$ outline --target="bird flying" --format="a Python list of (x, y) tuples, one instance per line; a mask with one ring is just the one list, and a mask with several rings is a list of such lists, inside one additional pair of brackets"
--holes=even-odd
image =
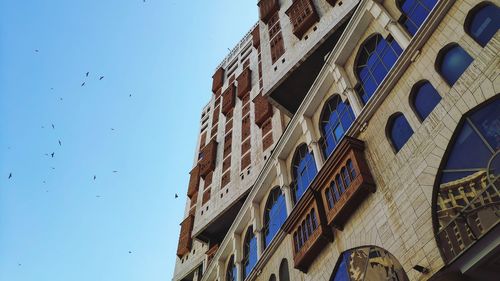
[(178, 198), (178, 194), (176, 192), (175, 197), (176, 198)]
[(86, 77), (90, 76), (89, 75), (89, 72), (86, 72)]
[(51, 157), (53, 158), (55, 154), (54, 151), (52, 154), (51, 152)]
[(98, 79), (100, 80), (104, 79), (104, 76), (102, 76)]
[(58, 142), (61, 147), (62, 145), (62, 143), (59, 139)]
[(51, 124), (53, 129), (55, 129), (55, 128), (54, 124)]
[(94, 174), (93, 179), (94, 180), (96, 180), (96, 176)]
[(82, 88), (85, 84), (85, 83), (84, 81), (81, 85)]
[(11, 179), (12, 177), (12, 173), (10, 173), (8, 179)]

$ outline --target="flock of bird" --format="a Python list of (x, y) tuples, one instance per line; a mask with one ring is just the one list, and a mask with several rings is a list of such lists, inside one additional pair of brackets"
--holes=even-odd
[[(45, 156), (53, 158), (56, 156), (55, 152), (51, 152), (53, 153), (45, 153)], [(12, 180), (14, 176), (14, 175), (11, 171), (8, 176), (8, 180)], [(97, 80), (101, 81), (106, 77), (102, 75), (99, 75)], [(89, 78), (89, 77), (91, 73), (88, 70), (85, 74), (85, 78)], [(63, 144), (63, 143), (60, 138), (59, 140), (58, 138), (58, 144), (61, 148)], [(95, 181), (97, 180), (97, 175), (93, 175), (91, 178)], [(80, 86), (83, 87), (85, 86), (87, 81), (83, 81)], [(52, 122), (51, 127), (55, 131), (56, 127), (54, 123), (53, 124)], [(36, 53), (40, 53), (40, 49), (35, 49), (34, 52)], [(175, 192), (174, 197), (176, 199), (180, 196), (176, 193)], [(118, 171), (113, 169), (112, 173), (116, 174)], [(101, 196), (96, 194), (96, 198), (101, 198)], [(115, 131), (115, 128), (110, 128), (111, 131)], [(41, 128), (45, 130), (45, 126), (42, 125)], [(129, 98), (131, 98), (133, 94), (129, 94)], [(52, 170), (55, 170), (55, 167), (51, 167)], [(63, 100), (61, 96), (60, 98), (58, 99)], [(44, 185), (47, 182), (43, 181)], [(52, 91), (55, 88), (51, 88)], [(48, 192), (48, 190), (45, 191)], [(145, 0), (143, 1), (146, 2)]]

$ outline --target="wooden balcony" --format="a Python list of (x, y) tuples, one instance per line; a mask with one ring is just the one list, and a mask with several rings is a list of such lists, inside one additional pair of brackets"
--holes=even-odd
[(320, 196), (314, 190), (310, 189), (306, 191), (293, 210), (283, 227), (284, 231), (292, 235), (294, 246), (293, 250), (294, 256), (294, 267), (306, 273), (309, 267), (325, 246), (325, 245), (333, 240), (331, 229), (327, 224)]
[(251, 71), (249, 67), (247, 67), (238, 77), (237, 79), (238, 83), (238, 87), (237, 94), (238, 98), (242, 99), (244, 95), (248, 93), (251, 89)]
[(179, 242), (177, 251), (177, 255), (179, 258), (190, 252), (192, 245), (192, 239), (191, 234), (194, 222), (194, 217), (195, 216), (190, 214), (181, 224), (181, 229), (179, 238)]
[(258, 48), (260, 45), (260, 34), (259, 25), (257, 25), (252, 32), (252, 39), (254, 48)]
[(202, 150), (200, 154), (200, 158), (198, 163), (200, 176), (204, 178), (207, 175), (215, 169), (216, 159), (217, 148), (218, 144), (215, 140), (211, 140)]
[(199, 171), (199, 166), (197, 165), (190, 173), (190, 178), (188, 188), (187, 196), (191, 199), (193, 195), (198, 192), (199, 186), (199, 180), (200, 176)]
[(222, 98), (223, 98), (221, 110), (222, 114), (226, 115), (234, 108), (235, 104), (235, 99), (236, 87), (234, 83), (231, 83), (228, 88), (224, 91)]
[(370, 193), (375, 192), (375, 185), (364, 156), (364, 143), (359, 140), (345, 136), (327, 160), (325, 164), (318, 174), (317, 179), (313, 188), (319, 191), (321, 195), (327, 218), (328, 224), (338, 229), (342, 229), (347, 220), (357, 209), (361, 203)]
[(219, 248), (219, 244), (214, 244), (208, 249), (206, 253), (207, 257), (207, 267), (213, 259)]
[(286, 12), (285, 12), (289, 17), (293, 27), (293, 32), (300, 40), (303, 36), (315, 23), (319, 21), (319, 18), (312, 0), (295, 0)]
[(272, 15), (278, 11), (280, 7), (279, 0), (260, 0), (258, 3), (260, 19), (265, 23), (267, 24), (268, 21)]
[(263, 123), (273, 116), (273, 110), (272, 106), (267, 99), (260, 94), (255, 97), (253, 101), (255, 105), (255, 123), (260, 127), (262, 127)]
[(213, 79), (212, 92), (215, 93), (222, 87), (224, 80), (224, 75), (225, 71), (221, 66), (215, 73), (212, 77)]

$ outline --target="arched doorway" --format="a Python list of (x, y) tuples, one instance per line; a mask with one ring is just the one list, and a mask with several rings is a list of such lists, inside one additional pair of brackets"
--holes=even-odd
[(496, 98), (476, 107), (464, 116), (455, 131), (442, 162), (436, 179), (433, 209), (434, 226), (438, 246), (446, 263), (450, 263), (474, 244), (500, 221), (500, 178), (500, 97)]
[(376, 246), (365, 246), (345, 251), (341, 254), (333, 272), (330, 278), (330, 281), (384, 281), (388, 280), (399, 281), (407, 281), (409, 280), (402, 266), (394, 256), (386, 250)]

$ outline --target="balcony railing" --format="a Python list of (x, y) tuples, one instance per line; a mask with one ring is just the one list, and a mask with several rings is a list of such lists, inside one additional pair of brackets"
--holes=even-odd
[(345, 136), (340, 142), (333, 152), (327, 159), (324, 166), (320, 172), (320, 181), (313, 187), (319, 190), (325, 207), (328, 224), (341, 230), (348, 219), (361, 203), (370, 193), (375, 191), (375, 185), (363, 153), (364, 145), (362, 141), (349, 137)]
[(327, 243), (331, 241), (333, 237), (330, 229), (326, 224), (324, 212), (320, 197), (311, 189), (307, 190), (293, 210), (283, 227), (284, 231), (292, 235), (294, 246), (293, 250), (294, 254), (294, 267), (306, 273), (311, 264)]
[[(500, 218), (500, 195), (499, 191), (500, 183), (500, 177), (497, 177), (488, 179), (486, 173), (483, 174), (477, 174), (482, 177), (479, 180), (487, 184), (485, 188), (472, 200), (463, 208), (459, 208), (448, 209), (446, 214), (444, 214), (445, 210), (438, 211), (438, 216), (446, 217), (452, 214), (451, 219), (439, 229), (436, 235), (438, 246), (446, 263), (449, 264), (475, 244), (478, 240), (499, 224)], [(469, 178), (464, 184), (471, 184)]]

